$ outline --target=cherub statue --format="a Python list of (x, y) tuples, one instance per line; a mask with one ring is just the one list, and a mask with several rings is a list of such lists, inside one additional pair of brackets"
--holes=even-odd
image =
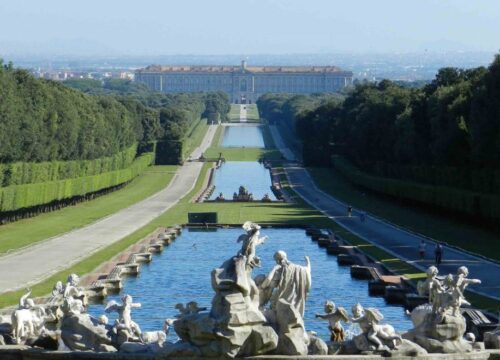
[(464, 294), (466, 287), (470, 284), (481, 284), (481, 280), (477, 279), (471, 279), (467, 278), (467, 277), (469, 273), (468, 268), (464, 266), (460, 266), (457, 271), (457, 274), (454, 280), (454, 285), (460, 292), (462, 296), (461, 301), (462, 304), (466, 304), (470, 305), (465, 299)]
[(140, 308), (142, 304), (138, 303), (133, 303), (133, 298), (129, 295), (125, 295), (122, 299), (122, 305), (113, 300), (108, 303), (104, 311), (108, 313), (115, 311), (117, 312), (119, 317), (116, 321), (115, 328), (117, 331), (123, 330), (127, 332), (129, 337), (140, 337), (141, 333), (141, 330), (138, 324), (131, 320), (131, 310), (134, 308)]
[(442, 317), (447, 313), (449, 313), (453, 316), (457, 316), (459, 313), (460, 306), (465, 305), (471, 305), (465, 298), (464, 293), (466, 287), (470, 284), (479, 284), (482, 282), (478, 279), (468, 279), (467, 277), (469, 273), (467, 267), (463, 266), (459, 268), (455, 277), (450, 274), (445, 278), (444, 287), (435, 289), (432, 302), (433, 306), (432, 310), (435, 315)]
[(78, 286), (80, 279), (78, 275), (76, 274), (70, 274), (68, 277), (67, 282), (64, 288), (63, 295), (64, 298), (72, 297), (72, 298), (81, 300), (84, 307), (85, 306), (87, 305), (87, 298), (85, 292)]
[(466, 304), (470, 305), (465, 299), (461, 290), (457, 285), (455, 280), (451, 274), (446, 276), (444, 283), (445, 287), (442, 291), (438, 292), (438, 297), (436, 300), (436, 304), (433, 308), (435, 314), (441, 317), (443, 317), (447, 312), (453, 316), (459, 315), (459, 309), (462, 304)]
[(74, 315), (78, 315), (84, 312), (85, 310), (82, 300), (73, 298), (74, 297), (66, 297), (64, 300), (62, 308), (65, 314)]
[(27, 289), (27, 293), (26, 293), (20, 297), (18, 309), (13, 312), (11, 316), (12, 328), (12, 332), (14, 340), (18, 344), (29, 338), (38, 336), (44, 331), (45, 327), (46, 314), (45, 309), (41, 306), (35, 305), (34, 300), (28, 297), (31, 295), (31, 289)]
[(184, 304), (180, 303), (176, 304), (175, 307), (179, 312), (179, 314), (175, 316), (177, 317), (181, 317), (183, 316), (196, 314), (207, 309), (206, 307), (198, 307), (198, 306), (197, 302), (193, 301), (186, 303), (185, 307)]
[(345, 336), (341, 321), (349, 322), (349, 317), (347, 312), (342, 306), (336, 309), (335, 305), (332, 301), (328, 300), (324, 304), (325, 314), (316, 314), (316, 318), (319, 318), (324, 320), (328, 320), (329, 324), (329, 328), (331, 335), (330, 340), (333, 342), (339, 342), (344, 341)]
[(363, 309), (363, 307), (358, 303), (352, 307), (353, 316), (350, 320), (354, 323), (358, 323), (363, 333), (367, 338), (371, 342), (377, 346), (377, 350), (384, 350), (384, 343), (380, 340), (387, 340), (392, 342), (392, 348), (396, 348), (396, 341), (402, 341), (402, 337), (397, 334), (392, 326), (388, 324), (378, 324), (383, 318), (383, 316), (378, 309), (372, 308)]
[(256, 256), (256, 246), (263, 244), (268, 237), (266, 236), (260, 238), (260, 230), (261, 228), (258, 224), (248, 221), (241, 226), (246, 232), (246, 234), (240, 235), (237, 242), (243, 242), (242, 247), (238, 254), (247, 257), (246, 265), (251, 268), (260, 267), (260, 258)]
[(61, 299), (62, 301), (64, 290), (64, 286), (62, 282), (61, 281), (57, 281), (53, 288), (52, 293), (51, 291), (51, 296), (48, 302), (49, 304), (53, 304), (58, 303)]
[(18, 309), (29, 309), (34, 307), (35, 305), (34, 300), (29, 297), (31, 295), (32, 291), (32, 290), (28, 288), (26, 293), (24, 295), (23, 294), (19, 300)]
[(417, 285), (418, 294), (421, 296), (428, 296), (429, 299), (429, 303), (433, 304), (433, 297), (437, 290), (442, 290), (441, 282), (437, 279), (438, 271), (437, 267), (431, 265), (426, 272), (427, 277), (425, 281), (419, 281)]

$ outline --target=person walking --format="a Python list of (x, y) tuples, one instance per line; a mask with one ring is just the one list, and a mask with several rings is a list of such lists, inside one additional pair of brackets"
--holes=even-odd
[(441, 264), (442, 260), (443, 249), (441, 244), (437, 243), (434, 251), (435, 255), (435, 265), (438, 266)]
[(352, 206), (350, 205), (348, 205), (347, 209), (347, 213), (348, 217), (351, 217), (352, 215)]
[(422, 239), (419, 245), (419, 249), (418, 247), (419, 252), (419, 256), (421, 260), (425, 258), (425, 254), (426, 244), (424, 240)]

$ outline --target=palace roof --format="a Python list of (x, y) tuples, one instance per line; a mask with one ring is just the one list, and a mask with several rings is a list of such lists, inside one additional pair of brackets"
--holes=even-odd
[(211, 65), (207, 66), (189, 65), (150, 65), (143, 69), (138, 70), (139, 73), (193, 73), (240, 73), (244, 72), (253, 73), (339, 73), (343, 72), (341, 69), (335, 66), (248, 66), (244, 67), (238, 66), (221, 66)]

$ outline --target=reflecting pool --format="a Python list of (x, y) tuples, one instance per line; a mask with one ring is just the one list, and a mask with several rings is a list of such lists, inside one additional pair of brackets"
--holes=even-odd
[(220, 168), (215, 171), (214, 180), (215, 190), (209, 199), (214, 199), (222, 192), (227, 200), (232, 200), (233, 192), (238, 192), (239, 186), (243, 185), (248, 191), (252, 193), (255, 200), (260, 200), (267, 193), (272, 200), (277, 200), (270, 188), (272, 184), (269, 170), (264, 167), (264, 165), (258, 162), (238, 161), (231, 161), (223, 164)]
[[(214, 292), (211, 286), (211, 270), (219, 266), (227, 259), (237, 253), (242, 245), (236, 243), (237, 237), (242, 233), (242, 229), (223, 229), (203, 231), (196, 229), (185, 229), (181, 236), (160, 254), (154, 256), (153, 260), (150, 264), (142, 265), (139, 276), (125, 279), (122, 294), (109, 296), (107, 300), (115, 299), (119, 300), (123, 293), (133, 295), (134, 301), (142, 303), (142, 308), (132, 310), (133, 320), (137, 322), (144, 331), (161, 329), (166, 318), (173, 318), (177, 313), (175, 304), (197, 301), (200, 306), (210, 308)], [(307, 301), (305, 317), (306, 329), (315, 331), (325, 340), (329, 339), (327, 322), (315, 319), (315, 313), (322, 313), (324, 301), (331, 298), (338, 306), (344, 306), (351, 314), (351, 306), (359, 302), (366, 307), (377, 307), (386, 318), (381, 322), (391, 323), (399, 332), (412, 327), (410, 319), (406, 316), (403, 308), (386, 304), (383, 298), (368, 296), (368, 281), (351, 279), (349, 267), (339, 267), (335, 256), (327, 255), (326, 251), (320, 248), (306, 236), (304, 230), (296, 229), (262, 229), (260, 234), (270, 236), (266, 243), (258, 247), (257, 254), (261, 258), (262, 268), (254, 269), (253, 276), (262, 273), (267, 274), (275, 264), (273, 257), (274, 251), (281, 250), (287, 252), (290, 261), (304, 265), (304, 254), (311, 258), (312, 274), (312, 288)], [(91, 305), (88, 311), (96, 317), (104, 312), (104, 305)], [(168, 336), (172, 340), (176, 338), (173, 329)], [(114, 321), (116, 314), (110, 314), (110, 324)]]
[(239, 125), (237, 126), (225, 126), (222, 144), (223, 147), (244, 147), (263, 148), (265, 147), (264, 143), (262, 130), (261, 126), (257, 125)]

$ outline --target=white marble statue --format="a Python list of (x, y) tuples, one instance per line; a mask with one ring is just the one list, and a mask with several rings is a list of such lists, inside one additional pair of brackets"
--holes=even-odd
[(87, 305), (87, 297), (85, 293), (84, 289), (78, 286), (80, 279), (78, 275), (73, 273), (68, 276), (67, 281), (65, 285), (60, 281), (55, 284), (51, 293), (51, 296), (48, 302), (50, 304), (56, 304), (61, 302), (65, 299), (70, 297), (72, 298), (81, 300), (84, 307)]
[(457, 269), (457, 274), (454, 279), (454, 287), (458, 290), (457, 292), (460, 296), (459, 302), (458, 306), (465, 305), (470, 305), (470, 303), (466, 301), (464, 294), (466, 287), (471, 284), (481, 284), (481, 280), (477, 279), (468, 279), (469, 272), (467, 267), (462, 266)]
[(87, 304), (87, 299), (84, 290), (78, 286), (80, 279), (78, 275), (76, 274), (72, 274), (68, 276), (68, 279), (64, 289), (64, 293), (63, 294), (64, 298), (71, 297), (81, 300), (84, 306), (88, 305)]
[(433, 293), (437, 290), (441, 289), (441, 282), (437, 278), (439, 270), (434, 266), (430, 266), (426, 272), (426, 281), (419, 281), (417, 284), (417, 291), (420, 296), (427, 296), (429, 299), (429, 303), (432, 303), (433, 299)]
[(343, 328), (341, 322), (349, 322), (349, 317), (347, 311), (342, 307), (336, 308), (335, 304), (331, 301), (327, 300), (324, 307), (325, 311), (325, 314), (316, 314), (316, 318), (327, 320), (329, 324), (330, 338), (331, 342), (340, 342), (344, 341), (345, 337), (345, 333)]
[(104, 311), (108, 313), (115, 311), (118, 313), (118, 318), (114, 327), (117, 333), (121, 331), (127, 332), (129, 337), (134, 338), (140, 338), (141, 332), (139, 325), (132, 321), (131, 314), (131, 310), (134, 308), (140, 308), (142, 304), (138, 303), (133, 303), (133, 298), (129, 295), (125, 295), (122, 299), (122, 305), (113, 300), (108, 303)]
[(35, 305), (34, 301), (29, 297), (32, 291), (28, 289), (27, 293), (20, 297), (18, 309), (13, 312), (11, 316), (12, 328), (12, 333), (14, 341), (18, 344), (22, 343), (28, 339), (37, 337), (42, 334), (45, 328), (46, 313), (44, 308), (41, 306)]
[(246, 234), (240, 235), (237, 242), (243, 242), (242, 247), (238, 254), (247, 257), (246, 265), (251, 268), (260, 267), (260, 258), (256, 254), (256, 247), (262, 244), (266, 241), (268, 236), (260, 237), (260, 230), (261, 228), (258, 224), (248, 221), (243, 224), (242, 228), (245, 230)]
[(274, 289), (271, 298), (271, 308), (276, 310), (277, 300), (283, 300), (291, 304), (298, 312), (302, 317), (304, 316), (305, 304), (311, 285), (311, 269), (309, 256), (305, 256), (306, 266), (297, 265), (289, 261), (285, 252), (281, 250), (274, 253), (274, 260), (277, 262), (260, 287), (265, 288), (269, 288)]
[(397, 341), (402, 341), (401, 336), (397, 334), (392, 326), (388, 324), (379, 324), (383, 317), (379, 310), (374, 308), (369, 308), (365, 309), (358, 303), (352, 307), (352, 313), (353, 315), (350, 320), (354, 323), (357, 323), (360, 327), (362, 334), (366, 336), (368, 340), (376, 346), (378, 351), (384, 349), (383, 339), (392, 342), (392, 348), (397, 348)]
[(465, 341), (463, 337), (466, 331), (467, 325), (465, 319), (461, 314), (460, 309), (461, 305), (470, 305), (464, 297), (464, 292), (467, 286), (471, 284), (480, 284), (481, 280), (468, 278), (469, 272), (465, 266), (461, 266), (458, 270), (456, 276), (449, 274), (441, 281), (432, 276), (428, 276), (429, 292), (429, 299), (432, 305), (426, 304), (419, 306), (412, 311), (411, 316), (414, 328), (404, 334), (405, 338), (418, 344), (430, 352), (435, 353), (448, 353), (467, 352), (472, 351), (474, 344), (469, 341)]

